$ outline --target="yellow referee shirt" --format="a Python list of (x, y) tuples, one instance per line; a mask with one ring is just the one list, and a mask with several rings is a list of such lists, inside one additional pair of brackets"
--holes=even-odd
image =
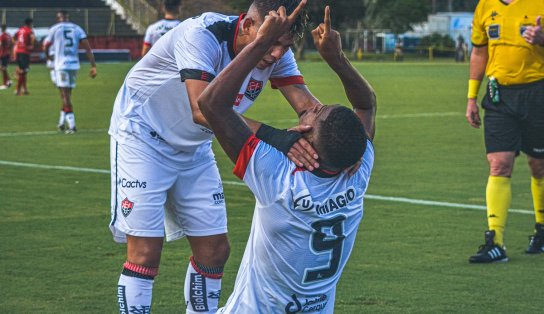
[(471, 39), (474, 46), (483, 46), (488, 45), (489, 58), (486, 69), (486, 75), (495, 77), (500, 84), (507, 85), (528, 83), (544, 79), (544, 47), (539, 45), (532, 45), (526, 42), (522, 36), (524, 29), (528, 26), (535, 26), (537, 16), (541, 15), (544, 23), (544, 0), (515, 0), (508, 4), (498, 0), (480, 0), (474, 14), (473, 26)]

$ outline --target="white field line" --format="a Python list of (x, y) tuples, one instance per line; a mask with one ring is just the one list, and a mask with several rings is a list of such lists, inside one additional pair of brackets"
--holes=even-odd
[[(366, 193), (365, 198), (368, 199), (392, 202), (431, 206), (442, 207), (458, 208), (478, 210), (486, 210), (486, 206), (478, 205), (466, 204), (416, 199), (400, 197), (395, 197), (367, 194)], [(105, 174), (110, 174), (110, 170), (102, 169), (87, 168), (64, 166), (59, 166), (17, 162), (0, 160), (0, 165), (7, 166), (32, 168), (54, 170), (61, 170), (79, 172), (83, 172)], [(530, 215), (534, 214), (533, 210), (517, 209), (509, 209), (509, 212)], [(238, 186), (245, 186), (244, 182), (232, 181), (223, 181), (223, 184)]]
[[(376, 118), (379, 119), (392, 119), (415, 118), (439, 117), (458, 116), (463, 116), (464, 113), (460, 112), (432, 112), (428, 113), (424, 113), (404, 114), (382, 115), (377, 115)], [(299, 119), (278, 119), (276, 120), (262, 120), (263, 123), (298, 123)]]
[[(10, 132), (0, 133), (0, 137), (10, 137), (29, 136), (52, 135), (60, 134), (62, 134), (58, 131), (35, 131), (31, 132)], [(102, 132), (106, 133), (108, 129), (85, 129), (77, 131), (80, 133), (102, 133)]]
[[(388, 115), (378, 115), (376, 119), (391, 119), (414, 118), (441, 117), (454, 116), (462, 116), (464, 112), (430, 112), (428, 113), (400, 114)], [(57, 131), (35, 131), (33, 132), (10, 132), (0, 133), (0, 137), (9, 137), (30, 136), (53, 135), (60, 133)], [(276, 120), (264, 120), (261, 122), (268, 123), (298, 123), (298, 119), (280, 119)], [(78, 131), (81, 133), (97, 133), (106, 132), (108, 129), (83, 129)]]

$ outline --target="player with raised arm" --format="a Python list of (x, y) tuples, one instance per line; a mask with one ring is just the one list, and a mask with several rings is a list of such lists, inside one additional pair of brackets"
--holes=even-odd
[(181, 0), (164, 0), (161, 5), (161, 9), (164, 13), (164, 18), (148, 26), (144, 37), (144, 41), (141, 53), (142, 57), (146, 55), (153, 45), (167, 32), (177, 26), (181, 22), (178, 18), (180, 13)]
[[(251, 232), (236, 280), (234, 290), (224, 307), (218, 313), (252, 314), (261, 313), (333, 313), (336, 285), (353, 247), (357, 230), (363, 215), (363, 198), (369, 182), (374, 159), (374, 150), (371, 141), (374, 135), (376, 105), (374, 92), (370, 85), (352, 66), (342, 52), (339, 32), (331, 29), (330, 10), (326, 6), (324, 22), (312, 32), (314, 42), (321, 55), (340, 78), (348, 98), (354, 107), (353, 111), (341, 105), (316, 105), (300, 114), (300, 122), (311, 126), (311, 130), (303, 135), (317, 149), (321, 168), (311, 171), (298, 167), (281, 152), (257, 137), (282, 137), (281, 132), (263, 124), (255, 135), (229, 104), (234, 100), (245, 77), (274, 43), (289, 37), (289, 31), (298, 11), (288, 16), (283, 8), (269, 13), (260, 29), (254, 42), (245, 47), (236, 59), (211, 83), (198, 100), (201, 109), (221, 145), (231, 160), (236, 163), (234, 173), (244, 181), (255, 195), (256, 203)], [(362, 164), (351, 177), (345, 170), (362, 158)]]
[(62, 105), (60, 113), (59, 121), (57, 126), (60, 131), (69, 134), (73, 134), (77, 131), (71, 98), (72, 90), (75, 86), (77, 73), (80, 68), (78, 49), (80, 45), (85, 49), (89, 61), (91, 65), (90, 74), (91, 78), (95, 78), (97, 74), (95, 60), (85, 32), (81, 27), (69, 21), (69, 15), (65, 10), (59, 10), (56, 16), (58, 23), (51, 27), (44, 43), (44, 51), (48, 60), (52, 59), (49, 49), (52, 45), (54, 53), (54, 64), (56, 85), (59, 89), (62, 100)]
[(30, 95), (27, 86), (27, 74), (30, 69), (30, 55), (34, 47), (35, 39), (34, 31), (32, 30), (33, 18), (26, 18), (22, 27), (18, 29), (13, 39), (15, 47), (15, 55), (18, 66), (16, 72), (18, 79), (15, 93), (17, 96), (24, 95)]
[[(222, 183), (211, 146), (213, 134), (198, 106), (197, 99), (215, 77), (248, 45), (253, 41), (268, 12), (286, 5), (288, 13), (305, 4), (307, 0), (254, 0), (245, 15), (231, 16), (208, 12), (186, 20), (165, 34), (129, 72), (116, 98), (109, 131), (111, 136), (112, 216), (110, 227), (116, 242), (127, 242), (127, 258), (118, 282), (119, 309), (151, 310), (153, 284), (158, 272), (164, 239), (171, 241), (186, 237), (192, 252), (186, 272), (184, 294), (187, 313), (213, 313), (217, 310), (221, 289), (221, 280), (230, 249), (227, 234), (226, 211)], [(319, 102), (308, 90), (290, 49), (294, 37), (273, 45), (239, 87), (236, 97), (230, 104), (239, 114), (244, 112), (254, 103), (269, 79), (274, 87), (279, 89), (298, 115)], [(284, 146), (285, 152), (299, 165), (313, 169), (317, 166), (315, 151), (307, 141), (301, 138), (290, 147)], [(302, 33), (307, 18), (305, 14), (296, 21), (297, 35)]]

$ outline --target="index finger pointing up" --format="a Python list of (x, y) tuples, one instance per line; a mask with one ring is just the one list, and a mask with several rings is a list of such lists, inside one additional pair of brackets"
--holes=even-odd
[(331, 24), (330, 11), (330, 7), (328, 6), (326, 6), (325, 10), (324, 23), (325, 27), (324, 34), (326, 34), (330, 33), (331, 29)]
[(289, 15), (288, 20), (291, 24), (295, 22), (296, 18), (297, 18), (301, 11), (305, 6), (307, 2), (307, 0), (301, 0), (300, 2), (293, 12)]

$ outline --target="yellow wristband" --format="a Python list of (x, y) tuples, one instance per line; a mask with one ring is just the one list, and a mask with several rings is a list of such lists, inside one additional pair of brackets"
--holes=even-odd
[(468, 98), (477, 98), (481, 82), (482, 81), (471, 79), (469, 79), (468, 84)]

